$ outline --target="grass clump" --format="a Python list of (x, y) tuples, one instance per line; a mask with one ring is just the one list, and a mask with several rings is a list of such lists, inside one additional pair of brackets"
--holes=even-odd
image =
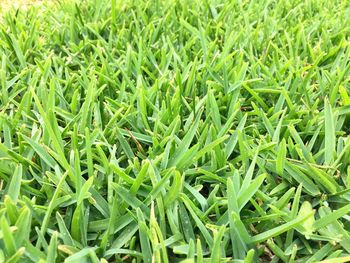
[(316, 262), (347, 262), (350, 255), (350, 208), (349, 131), (350, 127), (349, 68), (350, 7), (348, 1), (281, 1), (195, 1), (87, 0), (83, 1), (60, 1), (47, 7), (39, 7), (4, 14), (0, 35), (0, 88), (0, 262)]

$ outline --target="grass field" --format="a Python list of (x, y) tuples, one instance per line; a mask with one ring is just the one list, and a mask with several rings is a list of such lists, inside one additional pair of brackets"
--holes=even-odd
[(61, 0), (47, 7), (47, 1), (26, 10), (21, 9), (2, 12), (0, 37), (0, 262), (158, 262), (315, 262), (334, 263), (350, 261), (350, 71), (350, 2), (321, 0), (202, 1), (196, 0), (151, 1), (133, 0), (95, 0), (75, 1)]

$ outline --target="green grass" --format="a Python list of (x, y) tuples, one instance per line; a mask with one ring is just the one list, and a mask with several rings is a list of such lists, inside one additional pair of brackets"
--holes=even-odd
[(0, 262), (217, 262), (345, 262), (350, 260), (350, 77), (350, 5), (349, 1), (307, 0), (218, 1), (182, 0), (149, 1), (135, 0), (104, 0), (62, 1), (46, 6), (36, 6), (28, 11), (14, 10), (3, 16), (0, 35)]

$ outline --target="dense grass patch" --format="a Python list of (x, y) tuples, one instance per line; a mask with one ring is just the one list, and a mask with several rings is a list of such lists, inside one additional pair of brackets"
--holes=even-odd
[(75, 1), (71, 0), (34, 8), (28, 11), (12, 11), (3, 17), (0, 38), (0, 262), (222, 262), (316, 262), (345, 262), (350, 260), (350, 165), (350, 96), (349, 88), (350, 50), (350, 6), (347, 1), (309, 0), (216, 1), (182, 0), (167, 1), (115, 0)]

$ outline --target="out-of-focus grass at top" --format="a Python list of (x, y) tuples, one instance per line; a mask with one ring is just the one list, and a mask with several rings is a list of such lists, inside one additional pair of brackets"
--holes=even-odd
[(44, 2), (48, 2), (44, 0), (1, 0), (0, 3), (0, 10), (2, 15), (12, 9), (22, 9), (26, 10), (31, 7), (41, 5), (43, 5)]

